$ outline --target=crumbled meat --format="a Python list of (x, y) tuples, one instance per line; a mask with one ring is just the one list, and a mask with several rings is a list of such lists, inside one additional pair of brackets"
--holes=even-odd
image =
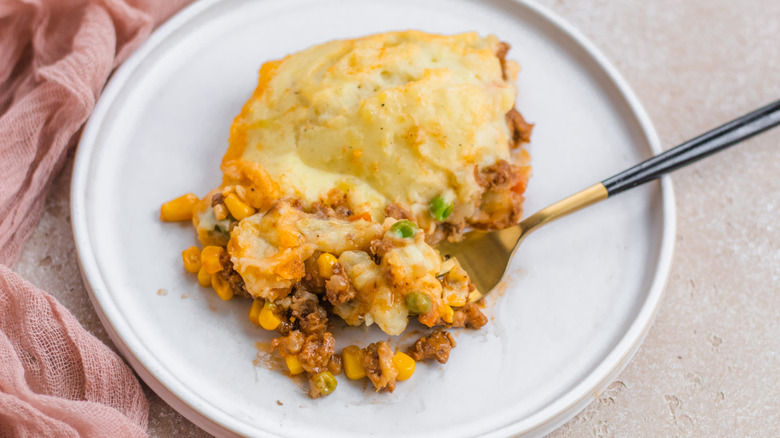
[(486, 167), (480, 168), (475, 167), (474, 172), (474, 177), (479, 185), (487, 189), (504, 188), (513, 186), (519, 177), (519, 173), (517, 168), (505, 160), (498, 160), (495, 164)]
[(482, 168), (475, 168), (474, 177), (479, 184), (486, 189), (480, 201), (479, 210), (470, 218), (470, 222), (475, 228), (484, 229), (501, 229), (515, 224), (520, 218), (522, 210), (524, 182), (527, 175), (522, 167), (515, 166), (503, 160), (499, 160), (495, 164)]
[(332, 374), (337, 375), (341, 373), (342, 367), (342, 358), (339, 353), (335, 353), (330, 359), (328, 365), (328, 369)]
[(251, 297), (246, 289), (244, 280), (238, 272), (234, 270), (230, 255), (226, 252), (223, 252), (220, 256), (219, 260), (223, 268), (223, 269), (214, 275), (219, 275), (225, 282), (229, 284), (234, 294), (234, 295), (242, 297)]
[(347, 208), (334, 208), (331, 206), (326, 204), (321, 201), (313, 202), (311, 209), (313, 214), (316, 214), (318, 217), (327, 219), (328, 218), (348, 219), (352, 215), (352, 211)]
[(304, 334), (297, 330), (292, 331), (286, 336), (273, 339), (271, 344), (273, 349), (278, 349), (280, 356), (285, 357), (298, 354), (301, 350), (304, 344), (305, 338)]
[(502, 229), (516, 224), (522, 215), (522, 204), (524, 199), (522, 195), (512, 190), (507, 189), (499, 191), (495, 190), (488, 190), (483, 194), (478, 212), (470, 219), (470, 223), (474, 228), (481, 229)]
[(222, 194), (223, 193), (218, 193), (212, 196), (211, 205), (213, 207), (221, 204), (222, 205), (224, 206), (224, 198)]
[(333, 304), (340, 304), (354, 299), (357, 294), (357, 292), (351, 283), (341, 263), (336, 262), (332, 267), (333, 273), (330, 279), (327, 280), (325, 284), (327, 299)]
[(511, 136), (511, 147), (516, 148), (530, 141), (530, 138), (534, 125), (527, 123), (521, 114), (513, 107), (505, 116), (507, 124), (510, 130)]
[(479, 329), (487, 323), (487, 318), (481, 311), (475, 303), (470, 303), (465, 306), (454, 313), (452, 327), (466, 327), (474, 329)]
[(388, 252), (396, 247), (394, 243), (387, 239), (381, 238), (373, 240), (370, 244), (369, 249), (370, 253), (374, 258), (376, 263), (379, 264), (384, 256)]
[(328, 363), (335, 352), (335, 340), (330, 332), (326, 332), (321, 335), (309, 335), (305, 340), (298, 356), (301, 363), (302, 368), (309, 373), (314, 374), (327, 370)]
[(507, 79), (506, 70), (506, 56), (511, 47), (508, 43), (504, 42), (500, 42), (497, 49), (496, 54), (497, 58), (499, 59), (502, 71), (502, 77), (505, 81)]
[(393, 353), (386, 341), (379, 341), (381, 342), (369, 344), (363, 351), (363, 359), (362, 363), (366, 371), (367, 376), (374, 386), (377, 391), (384, 389), (393, 392), (396, 385), (396, 377), (398, 373), (392, 362)]
[(305, 290), (299, 283), (293, 293), (290, 308), (292, 315), (295, 319), (301, 331), (308, 335), (324, 333), (327, 329), (328, 319), (326, 310), (320, 305), (318, 296)]
[(276, 329), (277, 332), (284, 336), (286, 336), (291, 333), (291, 332), (294, 328), (294, 324), (291, 322), (286, 318), (282, 318), (282, 319), (279, 325)]
[(325, 292), (325, 281), (327, 280), (319, 275), (319, 270), (317, 266), (316, 260), (320, 253), (315, 253), (315, 255), (305, 260), (304, 264), (305, 270), (304, 278), (300, 280), (301, 285), (307, 290), (319, 295)]
[(385, 213), (386, 217), (391, 217), (400, 220), (406, 219), (410, 220), (414, 219), (412, 213), (397, 203), (393, 203), (389, 204), (385, 207)]
[(456, 222), (446, 222), (438, 223), (434, 231), (426, 236), (426, 242), (430, 245), (434, 245), (446, 239), (451, 242), (455, 242), (460, 240), (466, 227), (466, 223), (465, 220), (460, 220)]
[(430, 335), (426, 337), (424, 336), (417, 340), (414, 345), (408, 349), (408, 354), (417, 361), (421, 361), (434, 358), (439, 362), (443, 364), (447, 362), (451, 350), (456, 344), (450, 333), (440, 329), (437, 329)]
[(347, 194), (343, 191), (337, 188), (333, 188), (327, 193), (324, 199), (314, 202), (311, 207), (311, 212), (322, 218), (329, 218), (348, 219), (354, 215), (348, 201)]
[[(521, 114), (514, 107), (506, 114), (505, 118), (511, 134), (511, 139), (510, 144), (513, 149), (518, 147), (525, 143), (529, 143), (532, 130), (534, 125), (527, 123)], [(504, 42), (500, 42), (496, 54), (497, 58), (499, 59), (502, 71), (502, 78), (507, 81), (506, 56), (511, 46)]]

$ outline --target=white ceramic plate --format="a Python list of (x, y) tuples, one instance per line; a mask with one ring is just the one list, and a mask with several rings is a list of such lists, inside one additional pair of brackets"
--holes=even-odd
[[(480, 331), (460, 331), (448, 365), (420, 365), (412, 380), (400, 383), (395, 393), (375, 393), (342, 377), (336, 393), (324, 399), (310, 400), (287, 377), (253, 365), (256, 341), (268, 341), (271, 336), (247, 322), (247, 301), (222, 302), (181, 269), (180, 251), (196, 242), (188, 225), (159, 222), (159, 204), (187, 192), (203, 194), (220, 182), (219, 161), (225, 149), (230, 123), (254, 88), (261, 63), (327, 40), (411, 28), (446, 34), (472, 30), (495, 34), (512, 45), (510, 56), (522, 65), (517, 106), (536, 126), (530, 148), (535, 172), (527, 192), (526, 212), (534, 211), (660, 151), (656, 136), (644, 111), (619, 75), (581, 35), (549, 12), (531, 4), (506, 0), (283, 1), (205, 0), (188, 8), (160, 28), (115, 74), (99, 102), (80, 142), (72, 186), (72, 219), (82, 269), (95, 306), (113, 341), (138, 374), (165, 400), (201, 427), (217, 435), (284, 436), (473, 436), (540, 435), (556, 428), (595, 398), (625, 365), (645, 335), (658, 305), (671, 260), (674, 231), (674, 204), (669, 181), (649, 184), (560, 221), (528, 238), (514, 261), (505, 293), (488, 312), (491, 322)], [(351, 336), (364, 344), (378, 337), (376, 331), (354, 330)]]

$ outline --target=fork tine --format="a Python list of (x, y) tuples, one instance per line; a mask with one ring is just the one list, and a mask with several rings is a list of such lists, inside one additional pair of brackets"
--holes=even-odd
[(446, 273), (458, 263), (468, 274), (476, 289), (469, 298), (470, 302), (476, 301), (491, 291), (502, 278), (516, 244), (521, 234), (520, 228), (516, 226), (504, 230), (491, 232), (473, 231), (467, 234), (464, 240), (455, 244), (443, 243), (438, 248), (441, 254), (450, 257), (442, 265), (442, 272)]

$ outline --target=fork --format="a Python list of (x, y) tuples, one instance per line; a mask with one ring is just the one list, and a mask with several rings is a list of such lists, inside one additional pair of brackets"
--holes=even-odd
[(445, 260), (440, 272), (445, 273), (457, 264), (464, 268), (476, 288), (469, 297), (469, 302), (478, 301), (494, 289), (504, 276), (508, 266), (519, 245), (528, 234), (546, 224), (583, 208), (660, 177), (660, 176), (708, 156), (765, 131), (780, 124), (780, 99), (646, 160), (616, 175), (604, 180), (551, 205), (528, 217), (512, 227), (496, 231), (482, 231), (476, 230), (466, 233), (463, 240), (455, 243), (446, 242), (437, 246)]

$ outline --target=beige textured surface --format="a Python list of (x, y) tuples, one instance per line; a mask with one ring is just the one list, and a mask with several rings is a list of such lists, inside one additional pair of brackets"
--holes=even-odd
[[(553, 434), (557, 437), (590, 436), (774, 436), (780, 420), (780, 257), (780, 129), (763, 135), (673, 175), (678, 209), (678, 238), (671, 276), (657, 319), (640, 351), (609, 390), (579, 415)], [(646, 3), (633, 0), (541, 0), (585, 33), (611, 59), (635, 90), (655, 124), (664, 145), (668, 147), (780, 97), (780, 2), (773, 0), (730, 1), (726, 0), (654, 0)], [(60, 299), (92, 333), (110, 344), (81, 283), (73, 246), (68, 207), (69, 164), (47, 200), (46, 212), (14, 270)], [(149, 433), (154, 437), (208, 436), (147, 390), (151, 405)]]

